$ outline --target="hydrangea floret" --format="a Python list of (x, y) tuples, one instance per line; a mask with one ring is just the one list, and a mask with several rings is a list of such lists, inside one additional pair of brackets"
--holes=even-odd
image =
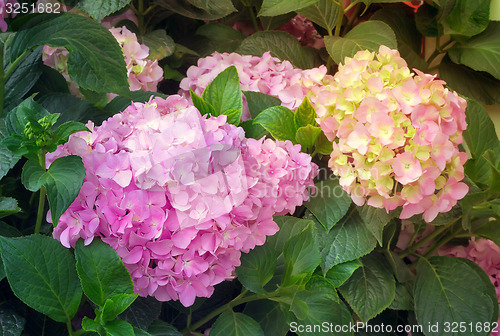
[[(212, 55), (199, 59), (196, 66), (191, 66), (187, 71), (186, 77), (180, 83), (180, 94), (189, 97), (189, 89), (193, 90), (196, 94), (201, 95), (203, 91), (218, 74), (230, 66), (236, 66), (242, 91), (248, 91), (259, 92), (279, 98), (284, 106), (294, 110), (300, 105), (306, 95), (310, 94), (311, 88), (322, 85), (331, 80), (332, 76), (326, 74), (327, 68), (323, 65), (317, 68), (304, 70), (296, 68), (288, 61), (283, 61), (271, 56), (270, 52), (265, 52), (262, 57), (246, 55), (242, 55), (235, 53), (222, 53), (214, 52)], [(243, 121), (250, 118), (245, 98), (243, 95)]]
[(461, 181), (464, 177), (463, 165), (467, 159), (467, 154), (459, 151), (458, 146), (462, 141), (462, 132), (466, 127), (465, 115), (466, 101), (443, 86), (445, 82), (415, 69), (412, 73), (397, 51), (381, 46), (379, 52), (360, 51), (352, 58), (346, 58), (345, 64), (339, 65), (339, 70), (330, 84), (314, 88), (311, 100), (315, 106), (321, 128), (334, 145), (329, 164), (334, 173), (340, 177), (340, 184), (350, 194), (357, 205), (367, 204), (390, 211), (402, 205), (401, 219), (422, 213), (425, 220), (430, 223), (440, 212), (448, 212), (468, 191), (467, 185)]
[[(149, 48), (145, 45), (139, 43), (135, 34), (124, 26), (120, 28), (111, 28), (110, 31), (118, 42), (123, 52), (126, 65), (129, 87), (131, 91), (136, 91), (140, 90), (149, 91), (157, 91), (157, 85), (163, 78), (163, 70), (158, 64), (158, 60), (152, 60), (148, 59), (149, 53)], [(69, 55), (68, 50), (62, 47), (56, 47), (44, 46), (42, 55), (42, 59), (45, 65), (49, 66), (58, 71), (62, 74), (68, 83), (69, 87), (71, 93), (80, 96), (78, 85), (71, 80), (69, 76), (67, 63)]]
[(201, 116), (199, 112), (187, 99), (173, 94), (166, 99), (154, 98), (145, 104), (135, 103), (96, 127), (90, 121), (87, 126), (91, 131), (72, 134), (67, 143), (46, 157), (49, 164), (58, 157), (74, 154), (82, 157), (86, 172), (86, 176), (78, 197), (61, 217), (53, 234), (66, 247), (73, 246), (80, 237), (88, 244), (97, 236), (116, 250), (131, 274), (137, 294), (144, 296), (153, 296), (162, 301), (179, 299), (184, 306), (192, 305), (196, 297), (210, 297), (216, 284), (224, 280), (234, 278), (234, 268), (240, 265), (240, 255), (265, 242), (267, 236), (273, 235), (279, 228), (273, 220), (273, 215), (291, 213), (308, 198), (317, 169), (310, 156), (300, 152), (300, 145), (263, 138), (259, 140), (245, 138), (243, 129), (227, 123), (225, 115), (214, 117)]

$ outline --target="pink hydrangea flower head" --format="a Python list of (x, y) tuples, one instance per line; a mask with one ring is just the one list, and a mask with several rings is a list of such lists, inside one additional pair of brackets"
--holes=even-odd
[[(191, 66), (187, 71), (187, 77), (181, 81), (179, 94), (189, 98), (189, 89), (200, 95), (210, 82), (221, 72), (231, 66), (236, 66), (242, 91), (261, 92), (279, 98), (284, 106), (294, 110), (300, 105), (304, 97), (312, 94), (315, 87), (329, 81), (332, 77), (326, 74), (327, 70), (325, 66), (306, 70), (296, 68), (288, 61), (281, 61), (277, 58), (271, 56), (270, 52), (265, 52), (262, 57), (254, 56), (214, 52), (212, 55), (199, 59), (197, 66)], [(242, 120), (250, 119), (245, 97), (243, 96), (244, 102)]]
[(175, 94), (165, 99), (155, 98), (144, 104), (134, 103), (121, 113), (114, 115), (98, 127), (88, 123), (89, 132), (81, 132), (71, 135), (69, 141), (47, 156), (48, 164), (58, 157), (71, 154), (81, 156), (86, 170), (86, 176), (79, 195), (60, 219), (52, 235), (68, 248), (81, 237), (88, 245), (96, 235), (115, 249), (131, 274), (137, 293), (143, 296), (153, 296), (160, 300), (180, 300), (185, 307), (192, 305), (196, 297), (209, 297), (217, 283), (234, 277), (233, 271), (240, 263), (240, 255), (265, 242), (266, 237), (279, 231), (272, 215), (291, 213), (308, 198), (317, 169), (310, 156), (300, 152), (300, 146), (287, 141), (245, 139), (243, 129), (226, 123), (226, 116), (212, 117), (201, 116), (199, 112), (189, 101)]
[(444, 82), (417, 70), (413, 74), (397, 51), (381, 46), (378, 53), (360, 50), (353, 58), (346, 58), (345, 63), (339, 65), (339, 70), (331, 81), (315, 88), (310, 98), (315, 107), (320, 125), (325, 134), (333, 143), (333, 150), (329, 164), (334, 173), (340, 176), (340, 183), (346, 191), (350, 192), (356, 204), (367, 204), (389, 210), (402, 206), (401, 219), (422, 213), (426, 221), (431, 221), (441, 212), (448, 212), (468, 191), (467, 185), (460, 181), (464, 178), (463, 167), (468, 155), (459, 151), (458, 146), (462, 141), (462, 132), (466, 129), (465, 115), (466, 101), (443, 86)]

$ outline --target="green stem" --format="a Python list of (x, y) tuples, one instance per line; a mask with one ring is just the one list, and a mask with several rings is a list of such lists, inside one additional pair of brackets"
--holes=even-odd
[(432, 240), (447, 230), (455, 224), (461, 217), (458, 217), (447, 224), (436, 229), (431, 233), (413, 245), (408, 247), (407, 249), (400, 253), (400, 257), (403, 258), (412, 253)]
[(247, 6), (246, 6), (250, 14), (250, 19), (251, 17), (252, 24), (255, 30), (255, 32), (258, 32), (259, 30), (259, 28), (255, 12), (254, 11), (253, 6), (249, 5)]
[[(351, 17), (349, 18), (345, 28), (344, 32), (348, 32), (352, 27), (355, 20), (358, 16), (361, 8), (361, 6), (357, 6), (354, 11)], [(359, 3), (355, 3), (356, 6)], [(347, 11), (348, 10), (344, 11), (347, 12)]]
[(341, 29), (343, 17), (344, 15), (344, 0), (339, 0), (338, 6), (339, 6), (338, 18), (337, 19), (335, 30), (335, 36), (340, 36)]
[(70, 336), (74, 336), (76, 335), (72, 328), (71, 321), (66, 321), (66, 325), (67, 327), (68, 333)]
[[(45, 201), (46, 193), (46, 189), (43, 185), (40, 189), (39, 201), (35, 229), (34, 233), (39, 234), (43, 218), (44, 212)], [(45, 152), (44, 150), (40, 150), (39, 157), (39, 161), (41, 166), (45, 169)]]
[(4, 78), (5, 79), (7, 79), (10, 74), (12, 73), (15, 68), (19, 63), (31, 50), (27, 49), (29, 50), (26, 50), (9, 65), (9, 67), (5, 73)]
[(247, 291), (245, 289), (241, 294), (234, 299), (228, 303), (224, 305), (213, 311), (202, 319), (195, 323), (189, 328), (186, 328), (181, 331), (182, 334), (185, 335), (199, 328), (220, 314), (236, 306), (253, 301), (267, 299), (271, 296), (268, 295), (256, 294), (248, 296), (249, 297), (244, 297)]
[(142, 37), (145, 33), (144, 18), (145, 13), (144, 10), (144, 1), (142, 0), (138, 0), (138, 4), (137, 13), (136, 13), (138, 18), (139, 30)]

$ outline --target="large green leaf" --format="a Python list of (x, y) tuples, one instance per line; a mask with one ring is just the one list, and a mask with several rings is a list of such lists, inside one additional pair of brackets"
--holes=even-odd
[(105, 17), (119, 10), (124, 7), (132, 1), (130, 0), (80, 0), (76, 8), (88, 14), (97, 21), (101, 21)]
[(101, 308), (102, 314), (102, 321), (113, 321), (117, 316), (125, 311), (135, 300), (139, 296), (136, 294), (129, 294), (121, 293), (113, 296), (109, 298), (107, 298), (104, 304)]
[(79, 192), (86, 174), (85, 170), (81, 157), (72, 155), (56, 159), (50, 166), (48, 170), (43, 169), (38, 162), (33, 160), (28, 160), (23, 167), (21, 179), (26, 188), (31, 191), (37, 191), (44, 185), (47, 189), (47, 197), (48, 197), (53, 225), (56, 225), (60, 217), (75, 199)]
[[(348, 326), (353, 324), (352, 316), (345, 304), (341, 301), (336, 299), (337, 295), (333, 289), (322, 286), (318, 286), (308, 290), (298, 292), (296, 298), (304, 301), (308, 308), (308, 313), (305, 319), (290, 323), (290, 327), (291, 331), (295, 331), (299, 336), (312, 334), (304, 326), (324, 326), (323, 322), (328, 321), (327, 326)], [(314, 335), (353, 335), (353, 332), (347, 329), (337, 331), (334, 327), (318, 330), (314, 330)], [(301, 331), (299, 325), (303, 326)]]
[(467, 0), (455, 0), (455, 4), (452, 10), (442, 22), (444, 30), (444, 34), (453, 34), (469, 36), (473, 36), (478, 34), (485, 30), (489, 23), (489, 12), (491, 0), (477, 0), (473, 1)]
[(167, 9), (186, 17), (202, 20), (215, 20), (226, 16), (236, 11), (236, 9), (231, 0), (162, 0), (154, 2)]
[(239, 82), (238, 73), (235, 67), (231, 66), (220, 73), (217, 76), (204, 90), (201, 98), (210, 104), (214, 109), (214, 116), (227, 115), (227, 122), (233, 124), (238, 125), (240, 121), (242, 112), (242, 94)]
[(147, 330), (149, 325), (158, 318), (161, 312), (162, 307), (162, 303), (153, 297), (138, 297), (126, 311), (119, 315), (119, 318), (124, 320), (128, 322), (134, 326), (142, 329)]
[(68, 71), (70, 76), (80, 87), (98, 92), (112, 92), (117, 93), (129, 91), (125, 63), (122, 51), (116, 40), (108, 30), (93, 20), (73, 13), (65, 13), (58, 16), (41, 16), (30, 21), (30, 24), (39, 18), (40, 23), (17, 33), (12, 40), (11, 51), (11, 58), (15, 59), (26, 50), (41, 45), (47, 45), (67, 48), (70, 53), (68, 60)]
[(348, 261), (334, 266), (326, 273), (325, 277), (330, 284), (335, 288), (339, 287), (346, 281), (347, 281), (356, 270), (363, 265), (359, 259), (355, 259), (357, 260)]
[(463, 65), (451, 62), (449, 58), (445, 57), (439, 65), (439, 75), (441, 79), (445, 80), (450, 88), (457, 91), (461, 94), (487, 105), (500, 104), (500, 81), (488, 73), (486, 72), (475, 71)]
[(345, 216), (352, 202), (350, 197), (342, 188), (338, 183), (338, 179), (330, 179), (319, 182), (315, 185), (316, 191), (311, 197), (309, 201), (304, 203), (304, 204), (314, 215), (324, 227), (328, 231), (341, 219)]
[(8, 172), (11, 168), (13, 168), (15, 164), (19, 161), (20, 157), (19, 155), (16, 155), (9, 150), (6, 146), (0, 143), (0, 179), (4, 177)]
[(290, 328), (288, 322), (290, 319), (290, 313), (284, 309), (282, 307), (280, 303), (269, 300), (261, 300), (247, 303), (244, 309), (243, 313), (253, 318), (257, 322), (258, 322), (263, 331), (265, 336), (285, 336)]
[(297, 11), (301, 9), (311, 5), (319, 1), (317, 0), (263, 0), (262, 5), (258, 14), (258, 16), (275, 16), (288, 13), (293, 11)]
[(220, 23), (209, 23), (202, 26), (197, 29), (196, 34), (206, 37), (210, 41), (211, 45), (211, 50), (221, 52), (227, 52), (229, 53), (234, 52), (245, 38), (245, 35), (227, 25)]
[(370, 254), (362, 259), (363, 266), (357, 269), (354, 273), (339, 289), (342, 295), (360, 318), (365, 322), (376, 316), (390, 305), (395, 297), (395, 280), (390, 270), (385, 263), (383, 256), (376, 254)]
[(274, 251), (266, 246), (259, 246), (247, 254), (243, 254), (241, 257), (241, 265), (236, 270), (236, 274), (238, 275), (238, 279), (244, 286), (246, 288), (256, 293), (265, 293), (264, 285), (266, 285), (271, 279), (273, 277), (276, 266), (276, 260), (279, 255), (279, 251)]
[(289, 283), (293, 285), (295, 277), (304, 274), (312, 274), (312, 273), (320, 263), (321, 260), (319, 250), (314, 242), (313, 233), (313, 224), (311, 223), (308, 228), (296, 235), (288, 239), (284, 246), (283, 255), (285, 261), (286, 273), (284, 281), (285, 284)]
[(148, 332), (153, 336), (182, 336), (182, 335), (176, 328), (169, 324), (163, 321), (159, 320), (154, 320), (150, 325), (148, 329)]
[(475, 70), (482, 71), (486, 71), (498, 79), (500, 79), (500, 22), (491, 22), (487, 29), (482, 33), (462, 43), (458, 43), (448, 50), (448, 53), (453, 62), (463, 64)]
[(254, 120), (254, 123), (258, 124), (265, 128), (275, 139), (280, 140), (289, 140), (295, 143), (296, 127), (294, 120), (294, 113), (289, 109), (283, 106), (274, 106), (268, 108), (260, 113)]
[(124, 336), (135, 335), (133, 326), (131, 325), (127, 322), (122, 320), (117, 319), (107, 323), (103, 326), (107, 336)]
[(258, 323), (250, 317), (244, 314), (240, 313), (236, 313), (231, 310), (223, 313), (219, 316), (213, 325), (210, 331), (209, 336), (246, 336), (250, 335), (255, 336), (264, 336), (264, 333)]
[(176, 47), (173, 38), (167, 35), (165, 30), (159, 29), (160, 30), (155, 30), (148, 33), (143, 37), (142, 41), (149, 49), (149, 58), (156, 60), (160, 60), (166, 57), (171, 56), (174, 52)]
[(314, 57), (303, 48), (295, 37), (288, 33), (281, 31), (264, 31), (253, 34), (245, 39), (237, 50), (237, 53), (250, 55), (261, 56), (265, 51), (270, 51), (272, 56), (274, 56), (282, 60), (288, 60), (296, 67), (303, 69), (308, 69), (314, 67)]
[(478, 103), (472, 100), (468, 100), (467, 104), (466, 115), (467, 129), (463, 132), (464, 139), (474, 158), (478, 158), (482, 156), (485, 151), (498, 146), (498, 139), (493, 122), (484, 108)]
[(9, 197), (4, 197), (0, 196), (0, 218), (5, 217), (18, 212), (21, 211), (17, 203), (17, 200), (13, 198)]
[(349, 261), (357, 259), (369, 253), (375, 248), (377, 241), (370, 231), (359, 216), (355, 210), (348, 216), (336, 224), (328, 233), (324, 228), (313, 216), (313, 220), (316, 225), (316, 243), (320, 249), (321, 259), (321, 265), (324, 275), (334, 266)]
[(498, 246), (500, 246), (500, 222), (498, 221), (490, 221), (485, 224), (476, 230), (475, 230), (473, 234), (480, 237), (488, 239), (492, 241)]
[(295, 138), (296, 142), (302, 146), (302, 151), (305, 151), (312, 148), (313, 147), (322, 131), (320, 127), (318, 126), (306, 125), (308, 126), (300, 127), (297, 130), (296, 136)]
[(468, 325), (475, 326), (477, 322), (483, 325), (487, 322), (493, 322), (498, 320), (498, 300), (496, 296), (495, 289), (488, 276), (478, 265), (467, 259), (435, 256), (428, 259), (420, 257), (417, 267), (417, 275), (414, 288), (415, 304), (415, 311), (418, 323), (423, 326), (427, 326), (437, 324), (441, 326), (455, 322), (465, 324), (466, 329), (452, 332), (443, 328), (436, 330), (425, 330), (426, 336), (456, 336), (460, 335), (475, 336), (485, 336), (489, 333)]
[(309, 98), (306, 96), (295, 112), (294, 120), (297, 128), (304, 127), (309, 125), (313, 126), (317, 126), (315, 110), (311, 103)]
[(382, 246), (382, 239), (384, 228), (388, 224), (392, 217), (391, 215), (387, 213), (385, 209), (381, 208), (376, 208), (366, 204), (363, 206), (358, 208), (358, 212), (360, 216), (364, 222), (366, 226), (374, 236), (377, 240), (380, 246)]
[(24, 97), (36, 83), (42, 74), (43, 70), (43, 66), (41, 58), (41, 54), (42, 48), (37, 48), (31, 52), (16, 66), (14, 70), (5, 81), (4, 96), (4, 110), (6, 111), (11, 109), (20, 103)]
[(112, 247), (98, 239), (96, 239), (89, 245), (85, 247), (82, 240), (78, 241), (75, 248), (75, 254), (77, 262), (76, 267), (86, 296), (97, 305), (102, 306), (105, 304), (106, 300), (118, 294), (133, 294), (133, 285), (130, 275), (116, 252)]
[[(68, 93), (52, 93), (42, 96), (37, 102), (50, 112), (60, 114), (57, 124), (63, 123), (69, 121), (77, 121), (85, 123), (91, 120), (97, 125), (98, 125), (104, 120), (111, 116), (111, 112), (109, 115), (104, 111), (95, 107), (88, 101), (77, 97)], [(114, 99), (120, 98), (118, 97)]]
[(23, 331), (26, 320), (15, 312), (11, 310), (4, 308), (0, 308), (0, 335), (5, 336), (20, 336)]
[(0, 237), (1, 253), (8, 281), (14, 294), (26, 304), (36, 310), (59, 322), (71, 321), (78, 309), (82, 295), (82, 291), (75, 268), (75, 262), (72, 254), (57, 241), (47, 236), (33, 235), (25, 237), (13, 238)]
[(335, 4), (330, 0), (320, 0), (313, 4), (300, 10), (297, 12), (325, 29), (330, 32), (334, 30), (337, 21), (338, 15), (339, 6)]
[(359, 51), (363, 50), (378, 51), (380, 46), (383, 45), (393, 49), (397, 49), (397, 42), (395, 34), (388, 25), (380, 21), (367, 21), (356, 26), (343, 37), (333, 36), (325, 36), (325, 44), (328, 52), (334, 61), (338, 64), (344, 62), (345, 57), (352, 57)]
[(243, 91), (245, 96), (248, 107), (249, 112), (251, 117), (254, 118), (263, 111), (268, 108), (274, 106), (278, 106), (282, 104), (279, 98), (272, 96), (259, 92), (247, 91)]
[(386, 7), (376, 12), (371, 18), (371, 20), (378, 20), (382, 21), (390, 26), (396, 35), (398, 49), (402, 57), (407, 61), (409, 68), (416, 68), (423, 71), (427, 69), (427, 64), (424, 59), (420, 56), (421, 50), (421, 45), (422, 37), (416, 28), (413, 16), (408, 15), (407, 11), (402, 7)]

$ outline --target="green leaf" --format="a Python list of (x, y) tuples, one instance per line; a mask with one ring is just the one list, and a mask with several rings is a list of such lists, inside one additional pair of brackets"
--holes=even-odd
[(31, 52), (16, 66), (14, 70), (5, 81), (4, 96), (4, 110), (7, 111), (11, 109), (20, 103), (24, 97), (36, 83), (42, 74), (43, 70), (43, 65), (41, 59), (41, 54), (42, 48), (38, 48)]
[(297, 129), (301, 127), (304, 127), (308, 125), (316, 126), (317, 124), (315, 119), (316, 115), (315, 110), (310, 101), (308, 97), (306, 96), (295, 112), (295, 116), (294, 118), (295, 124)]
[(238, 74), (236, 67), (231, 66), (217, 75), (217, 76), (205, 89), (201, 97), (213, 107), (215, 112), (214, 116), (218, 116), (223, 114), (228, 116), (227, 122), (236, 125), (238, 125), (240, 121), (242, 112), (242, 94), (239, 81)]
[(173, 12), (189, 18), (201, 20), (215, 20), (226, 16), (236, 11), (236, 9), (230, 0), (191, 0), (187, 1), (183, 0), (162, 0), (154, 2), (159, 5)]
[(281, 60), (288, 60), (296, 67), (303, 69), (309, 69), (314, 67), (314, 57), (303, 48), (298, 40), (290, 34), (282, 31), (259, 31), (246, 38), (241, 44), (236, 52), (240, 54), (247, 55), (261, 56), (265, 51), (270, 51), (272, 56), (279, 58)]
[(138, 296), (137, 294), (127, 294), (122, 293), (114, 295), (110, 298), (106, 299), (106, 301), (102, 309), (102, 321), (110, 321), (114, 320), (117, 316), (125, 311), (134, 301)]
[(318, 247), (314, 244), (313, 231), (313, 227), (311, 223), (304, 231), (288, 239), (284, 246), (283, 255), (285, 261), (286, 273), (284, 281), (285, 284), (293, 284), (295, 276), (306, 274), (312, 274), (312, 273), (320, 263), (321, 259)]
[(15, 312), (9, 309), (4, 308), (0, 308), (0, 334), (4, 336), (20, 336), (24, 328), (26, 320)]
[(320, 134), (315, 145), (315, 149), (318, 154), (326, 155), (330, 155), (333, 150), (333, 146), (331, 141), (328, 140), (324, 134), (325, 133), (320, 133)]
[(255, 293), (265, 293), (264, 285), (266, 285), (271, 279), (273, 277), (276, 266), (276, 261), (278, 254), (267, 247), (259, 246), (247, 254), (242, 254), (241, 259), (241, 265), (235, 270), (239, 280), (243, 285), (244, 287)]
[(18, 155), (16, 155), (10, 151), (7, 147), (0, 142), (0, 179), (4, 177), (9, 171), (18, 162), (21, 157)]
[(263, 127), (258, 124), (254, 124), (254, 120), (253, 119), (249, 119), (244, 121), (240, 123), (239, 127), (242, 127), (245, 132), (245, 137), (247, 138), (251, 138), (259, 140), (260, 139), (264, 136), (270, 135), (269, 134)]
[(421, 52), (421, 45), (422, 37), (416, 28), (415, 23), (412, 16), (407, 15), (407, 11), (402, 7), (384, 7), (373, 15), (370, 19), (382, 21), (390, 26), (396, 36), (398, 49), (401, 55), (407, 62), (410, 69), (416, 68), (423, 71), (427, 69), (427, 64), (424, 59), (420, 56)]
[(268, 108), (260, 113), (254, 120), (254, 122), (264, 127), (275, 139), (280, 140), (289, 140), (295, 143), (295, 139), (296, 129), (294, 119), (294, 113), (289, 109), (283, 106), (274, 106)]
[(25, 237), (11, 238), (0, 237), (1, 253), (6, 274), (11, 288), (15, 295), (27, 305), (59, 322), (71, 321), (77, 311), (82, 296), (82, 292), (75, 268), (75, 262), (71, 253), (57, 241), (47, 236), (33, 235)]
[(272, 96), (260, 92), (246, 91), (242, 91), (245, 96), (251, 118), (254, 118), (266, 109), (273, 106), (278, 106), (282, 104), (279, 98)]
[(448, 50), (448, 53), (453, 62), (463, 64), (477, 71), (486, 71), (498, 79), (500, 79), (500, 22), (491, 22), (487, 29), (479, 35), (473, 37), (465, 42), (456, 44)]
[(147, 330), (149, 325), (158, 318), (161, 312), (162, 307), (162, 303), (153, 297), (138, 297), (123, 313), (119, 315), (119, 318), (124, 320), (128, 322), (134, 326), (142, 329)]
[(136, 336), (151, 336), (151, 334), (144, 330), (134, 327), (133, 326), (134, 334)]
[(154, 320), (150, 325), (148, 329), (148, 332), (153, 336), (182, 336), (182, 335), (176, 328), (169, 324), (163, 321), (159, 320)]
[(475, 71), (463, 65), (452, 63), (448, 57), (445, 57), (439, 65), (439, 74), (441, 79), (445, 80), (450, 88), (457, 91), (461, 94), (474, 99), (484, 104), (489, 105), (500, 104), (500, 81), (488, 73), (486, 72)]
[(326, 273), (325, 277), (331, 285), (335, 288), (337, 288), (347, 281), (356, 270), (363, 265), (359, 259), (355, 259), (357, 260), (348, 261), (334, 266)]
[(388, 224), (392, 217), (391, 215), (387, 213), (385, 209), (380, 208), (376, 208), (366, 204), (363, 206), (357, 208), (360, 216), (368, 229), (374, 236), (377, 240), (380, 246), (382, 246), (382, 239), (384, 228)]
[(5, 120), (5, 124), (7, 135), (14, 135), (12, 134), (24, 135), (24, 131), (25, 127), (31, 119), (38, 120), (45, 116), (49, 115), (49, 112), (39, 104), (37, 103), (30, 97), (25, 100), (19, 105), (8, 113)]
[(125, 62), (122, 51), (116, 40), (108, 30), (93, 20), (77, 14), (68, 13), (57, 16), (44, 16), (33, 19), (30, 23), (40, 18), (40, 23), (30, 28), (20, 31), (14, 36), (11, 47), (11, 58), (15, 59), (26, 50), (41, 45), (47, 45), (67, 48), (70, 53), (68, 60), (68, 71), (72, 80), (82, 88), (100, 92), (110, 92), (119, 93), (128, 90), (128, 85)]
[(96, 321), (85, 316), (82, 321), (82, 329), (86, 331), (93, 331), (100, 334), (101, 335), (105, 333), (103, 329), (102, 331), (102, 327), (101, 324)]
[(273, 218), (276, 223), (281, 229), (275, 235), (268, 237), (264, 246), (266, 246), (273, 251), (279, 256), (283, 251), (285, 245), (288, 240), (292, 237), (302, 232), (306, 229), (312, 224), (312, 220), (303, 219), (290, 216), (274, 216)]
[(473, 232), (474, 235), (477, 236), (488, 239), (492, 241), (498, 246), (500, 246), (500, 223), (497, 221), (490, 221), (483, 225)]
[(330, 32), (334, 30), (337, 21), (338, 15), (339, 6), (335, 4), (330, 0), (320, 0), (313, 4), (300, 10), (297, 12), (325, 29)]
[(466, 116), (467, 128), (463, 133), (464, 139), (472, 154), (473, 158), (481, 157), (486, 150), (498, 146), (498, 139), (493, 122), (484, 108), (478, 103), (472, 100), (468, 100), (467, 103)]
[(317, 0), (263, 0), (262, 5), (258, 14), (258, 16), (275, 16), (288, 13), (293, 11), (297, 11), (301, 9), (311, 5), (319, 1)]
[(76, 121), (86, 123), (91, 119), (97, 126), (104, 120), (111, 116), (111, 112), (109, 115), (104, 111), (93, 106), (89, 101), (79, 98), (68, 93), (50, 93), (41, 97), (37, 102), (49, 111), (61, 114), (58, 120), (58, 124), (70, 121)]
[(144, 103), (149, 101), (151, 97), (157, 97), (166, 98), (169, 96), (158, 92), (142, 91), (131, 91), (125, 96), (120, 96), (116, 97), (110, 102), (105, 106), (105, 111), (109, 113), (108, 117), (121, 112), (124, 110), (134, 102), (139, 102)]
[(439, 31), (437, 17), (438, 13), (438, 9), (428, 4), (424, 3), (418, 9), (415, 15), (415, 21), (416, 27), (421, 34), (425, 36), (430, 36), (432, 37), (437, 36)]
[(342, 295), (362, 321), (366, 322), (380, 313), (390, 305), (395, 297), (395, 281), (382, 256), (375, 254), (370, 254), (362, 259), (363, 266), (357, 269), (354, 273), (339, 289)]
[(317, 220), (315, 221), (316, 227), (316, 243), (320, 249), (321, 259), (321, 265), (324, 275), (334, 266), (349, 261), (357, 259), (369, 253), (375, 248), (377, 241), (364, 224), (364, 223), (355, 210), (350, 216), (346, 216), (343, 220), (337, 223), (328, 233), (324, 228)]
[[(418, 323), (423, 326), (438, 324), (442, 326), (446, 322), (451, 323), (455, 322), (462, 323), (466, 325), (478, 323), (493, 322), (498, 320), (498, 300), (496, 296), (495, 289), (488, 276), (478, 265), (468, 259), (436, 256), (428, 259), (420, 258), (417, 264), (417, 275), (414, 288), (415, 304), (415, 311)], [(473, 328), (468, 328), (464, 331), (457, 331), (452, 334), (473, 336), (486, 335), (484, 331)], [(437, 331), (432, 330), (425, 333), (429, 336), (450, 335), (441, 328)]]
[(194, 106), (199, 110), (200, 114), (204, 115), (208, 114), (209, 115), (216, 115), (216, 113), (214, 107), (209, 103), (199, 96), (193, 91), (190, 88), (190, 96)]
[(105, 17), (121, 9), (131, 2), (131, 0), (80, 0), (76, 8), (88, 14), (97, 21), (101, 21)]
[(23, 167), (21, 179), (26, 188), (31, 191), (38, 191), (43, 184), (47, 189), (47, 195), (49, 202), (53, 224), (55, 226), (62, 215), (75, 199), (79, 192), (86, 174), (85, 170), (81, 157), (72, 155), (56, 159), (50, 166), (48, 170), (43, 169), (38, 162), (32, 160), (28, 160)]
[(89, 245), (85, 247), (82, 240), (77, 241), (75, 249), (75, 256), (77, 261), (76, 268), (82, 284), (83, 290), (88, 298), (97, 305), (102, 306), (105, 304), (106, 300), (111, 298), (118, 294), (133, 294), (133, 286), (131, 277), (117, 253), (112, 247), (98, 239), (96, 239)]
[(66, 143), (68, 140), (70, 135), (76, 132), (83, 131), (89, 131), (89, 129), (83, 124), (79, 122), (73, 121), (69, 121), (59, 126), (54, 132), (53, 139), (54, 139), (54, 143), (58, 145)]
[(126, 336), (135, 335), (134, 330), (134, 328), (128, 322), (121, 320), (117, 319), (107, 323), (103, 326), (107, 336)]
[(342, 188), (338, 183), (338, 179), (329, 179), (324, 181), (318, 182), (315, 186), (317, 191), (312, 195), (310, 196), (310, 200), (304, 203), (304, 204), (314, 215), (327, 231), (331, 230), (337, 222), (345, 216), (352, 202), (350, 197)]
[(149, 58), (155, 60), (161, 60), (166, 57), (171, 56), (174, 52), (176, 47), (173, 38), (167, 35), (165, 30), (161, 29), (152, 31), (143, 36), (142, 41), (149, 49)]
[(244, 314), (249, 316), (258, 322), (263, 331), (265, 336), (285, 336), (290, 328), (288, 322), (290, 319), (290, 313), (284, 309), (280, 303), (269, 300), (261, 300), (247, 303), (243, 311)]
[(396, 282), (396, 292), (394, 300), (389, 307), (390, 309), (395, 310), (407, 310), (405, 311), (413, 310), (414, 305), (413, 296), (413, 289), (411, 285), (410, 287), (410, 282), (406, 283), (402, 283)]
[(446, 18), (442, 22), (444, 30), (444, 34), (457, 35), (473, 36), (478, 34), (485, 30), (489, 23), (489, 16), (490, 0), (478, 0), (474, 1), (462, 0), (455, 0), (455, 4), (453, 8)]
[(0, 196), (0, 218), (5, 217), (10, 215), (21, 211), (17, 203), (17, 200), (13, 198), (9, 197), (4, 197)]
[(322, 131), (321, 132), (321, 128), (317, 126), (307, 125), (308, 126), (298, 128), (297, 130), (296, 137), (296, 142), (302, 146), (302, 150), (309, 149), (313, 147)]
[(219, 316), (213, 325), (210, 331), (209, 336), (246, 336), (250, 335), (255, 336), (264, 336), (264, 333), (258, 323), (250, 317), (241, 313), (236, 313), (231, 310), (223, 313)]
[(343, 37), (333, 36), (325, 36), (325, 44), (328, 52), (334, 61), (338, 64), (344, 62), (345, 57), (352, 57), (359, 51), (363, 50), (376, 51), (378, 52), (380, 45), (384, 45), (392, 49), (397, 49), (397, 42), (395, 34), (388, 25), (380, 21), (367, 21), (356, 26)]
[(243, 40), (245, 39), (245, 35), (227, 25), (220, 23), (209, 23), (201, 26), (197, 29), (196, 34), (206, 37), (210, 42), (212, 44), (211, 49), (221, 53), (226, 52), (230, 53), (235, 51), (240, 45)]
[[(351, 325), (354, 323), (347, 307), (342, 301), (335, 301), (336, 293), (331, 289), (323, 287), (319, 287), (311, 290), (302, 291), (296, 294), (300, 298), (306, 303), (309, 309), (309, 313), (304, 320), (298, 321), (300, 325), (311, 326), (322, 325), (326, 320), (329, 327), (330, 325), (337, 326)], [(314, 335), (353, 335), (353, 333), (348, 331), (344, 332), (335, 332), (335, 328), (333, 328), (332, 332), (327, 332), (323, 329), (320, 331), (315, 330)], [(298, 330), (296, 331), (299, 336), (306, 335), (311, 335), (311, 332)]]

